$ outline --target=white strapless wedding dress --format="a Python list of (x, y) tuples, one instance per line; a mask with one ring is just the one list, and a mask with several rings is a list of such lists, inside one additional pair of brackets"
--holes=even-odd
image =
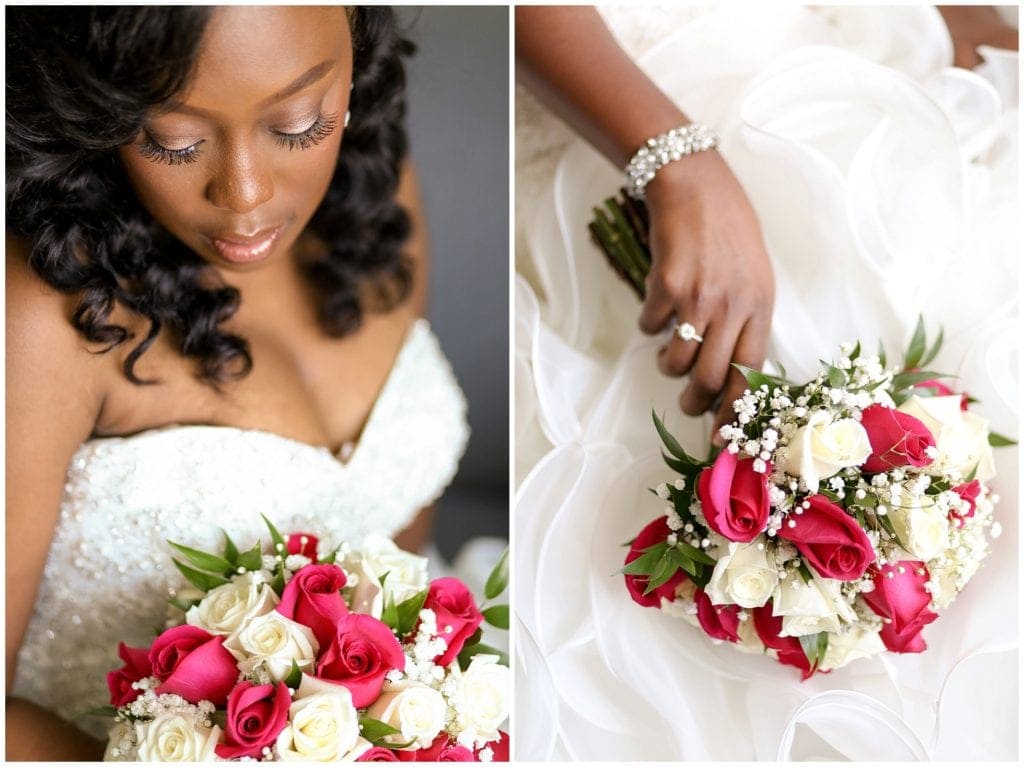
[[(203, 550), (220, 552), (226, 530), (243, 550), (269, 538), (261, 512), (282, 531), (312, 532), (327, 546), (359, 542), (370, 532), (391, 536), (404, 528), (421, 508), (435, 501), (453, 477), (468, 438), (465, 399), (427, 321), (418, 319), (411, 328), (356, 446), (345, 462), (327, 450), (266, 432), (216, 426), (170, 426), (127, 437), (90, 440), (77, 451), (70, 465), (60, 514), (33, 614), (19, 655), (14, 694), (50, 709), (67, 718), (109, 702), (105, 673), (120, 666), (117, 656), (118, 642), (147, 647), (166, 620), (168, 590), (187, 585), (172, 563), (167, 539)], [(86, 716), (75, 723), (97, 736), (105, 735), (107, 721)]]
[[(685, 418), (675, 405), (683, 383), (657, 374), (654, 351), (667, 339), (645, 337), (635, 329), (640, 305), (588, 239), (589, 211), (621, 186), (621, 172), (552, 122), (530, 98), (517, 104), (516, 466), (517, 480), (515, 550), (517, 757), (534, 760), (1017, 759), (1017, 595), (1017, 448), (997, 449), (997, 516), (1004, 530), (974, 582), (924, 635), (930, 649), (921, 655), (885, 655), (801, 682), (793, 669), (713, 643), (685, 622), (632, 603), (619, 576), (626, 541), (661, 509), (647, 489), (669, 477), (649, 415), (655, 407), (691, 453), (704, 453), (711, 420)], [(1017, 55), (985, 48), (986, 63), (974, 73), (951, 68), (952, 45), (938, 12), (927, 7), (818, 9), (747, 6), (740, 10), (602, 10), (611, 27), (648, 73), (693, 119), (717, 126), (723, 151), (758, 211), (778, 282), (769, 354), (797, 379), (808, 377), (847, 340), (884, 341), (893, 357), (904, 348), (921, 312), (932, 336), (944, 326), (946, 346), (931, 368), (956, 374), (997, 430), (1016, 437), (1018, 425)]]

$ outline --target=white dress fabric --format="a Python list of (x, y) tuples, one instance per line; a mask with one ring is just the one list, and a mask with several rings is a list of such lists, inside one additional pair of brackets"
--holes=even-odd
[[(117, 643), (147, 647), (166, 623), (168, 591), (188, 585), (173, 565), (167, 539), (201, 550), (220, 552), (225, 530), (242, 550), (270, 540), (261, 512), (282, 532), (308, 532), (320, 537), (323, 552), (345, 541), (355, 548), (368, 533), (391, 536), (404, 528), (421, 508), (433, 502), (451, 481), (468, 439), (465, 399), (426, 319), (414, 322), (352, 454), (345, 463), (328, 450), (262, 431), (216, 426), (170, 426), (127, 437), (88, 440), (77, 452), (70, 465), (58, 523), (50, 549), (33, 614), (19, 654), (14, 693), (69, 718), (109, 702), (105, 674), (119, 666)], [(110, 722), (87, 716), (74, 722), (94, 735), (103, 736)]]
[[(1017, 448), (997, 449), (1000, 536), (975, 580), (924, 634), (929, 649), (921, 655), (883, 655), (801, 682), (795, 669), (715, 643), (682, 620), (632, 603), (617, 572), (627, 551), (622, 545), (662, 509), (648, 489), (672, 476), (661, 460), (650, 412), (657, 409), (688, 451), (705, 454), (711, 418), (685, 418), (675, 404), (685, 382), (657, 374), (654, 353), (668, 338), (646, 338), (635, 329), (640, 304), (591, 243), (587, 229), (591, 208), (620, 188), (622, 175), (588, 146), (554, 129), (551, 149), (542, 142), (548, 117), (528, 98), (519, 111), (518, 227), (515, 337), (517, 474), (515, 550), (517, 758), (533, 760), (829, 760), (1018, 759)], [(974, 72), (952, 68), (952, 44), (938, 12), (928, 7), (760, 8), (747, 5), (741, 9), (601, 10), (624, 46), (692, 119), (718, 127), (723, 154), (747, 190), (760, 219), (778, 284), (768, 358), (781, 361), (792, 379), (806, 379), (846, 341), (860, 338), (872, 351), (880, 338), (897, 360), (922, 313), (933, 338), (942, 325), (947, 341), (931, 369), (957, 374), (995, 430), (1016, 437), (1018, 420), (1017, 54), (984, 48), (985, 63)]]

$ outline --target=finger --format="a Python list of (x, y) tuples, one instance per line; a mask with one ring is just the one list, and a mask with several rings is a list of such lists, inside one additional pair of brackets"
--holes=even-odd
[(647, 281), (647, 295), (640, 315), (639, 322), (640, 330), (649, 335), (660, 333), (667, 325), (674, 311), (674, 304), (673, 297), (663, 281), (649, 277)]
[[(680, 377), (689, 372), (701, 348), (701, 343), (695, 339), (687, 340), (678, 335), (678, 325), (671, 339), (658, 353), (658, 368), (664, 375), (672, 377)], [(691, 323), (699, 336), (705, 336), (707, 323), (698, 320)], [(685, 317), (684, 310), (680, 310), (679, 314)]]
[[(758, 370), (762, 367), (765, 358), (768, 332), (768, 322), (751, 318), (744, 326), (736, 345), (734, 361), (747, 367)], [(725, 385), (721, 402), (716, 412), (713, 424), (712, 442), (720, 446), (725, 444), (718, 432), (722, 426), (734, 422), (736, 413), (733, 408), (733, 402), (742, 396), (748, 385), (743, 375), (731, 366), (730, 371)]]
[(704, 341), (701, 345), (687, 385), (680, 397), (679, 404), (684, 413), (694, 416), (708, 411), (724, 388), (742, 324), (724, 318), (711, 322), (707, 329)]

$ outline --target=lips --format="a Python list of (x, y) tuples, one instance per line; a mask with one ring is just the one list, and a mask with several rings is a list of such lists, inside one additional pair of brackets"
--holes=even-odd
[(225, 233), (209, 237), (211, 244), (224, 259), (233, 263), (241, 264), (257, 262), (267, 257), (273, 248), (280, 234), (282, 227), (277, 226), (258, 231), (253, 234)]

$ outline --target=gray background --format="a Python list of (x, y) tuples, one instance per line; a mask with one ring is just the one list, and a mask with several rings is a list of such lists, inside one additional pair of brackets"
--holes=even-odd
[(407, 63), (408, 129), (413, 157), (418, 167), (428, 222), (432, 261), (428, 316), (468, 398), (471, 439), (457, 476), (439, 504), (435, 535), (440, 551), (450, 558), (464, 540), (483, 533), (508, 537), (508, 379), (508, 210), (509, 135), (508, 130), (508, 9), (502, 6), (405, 7), (396, 8), (402, 33), (418, 47)]

